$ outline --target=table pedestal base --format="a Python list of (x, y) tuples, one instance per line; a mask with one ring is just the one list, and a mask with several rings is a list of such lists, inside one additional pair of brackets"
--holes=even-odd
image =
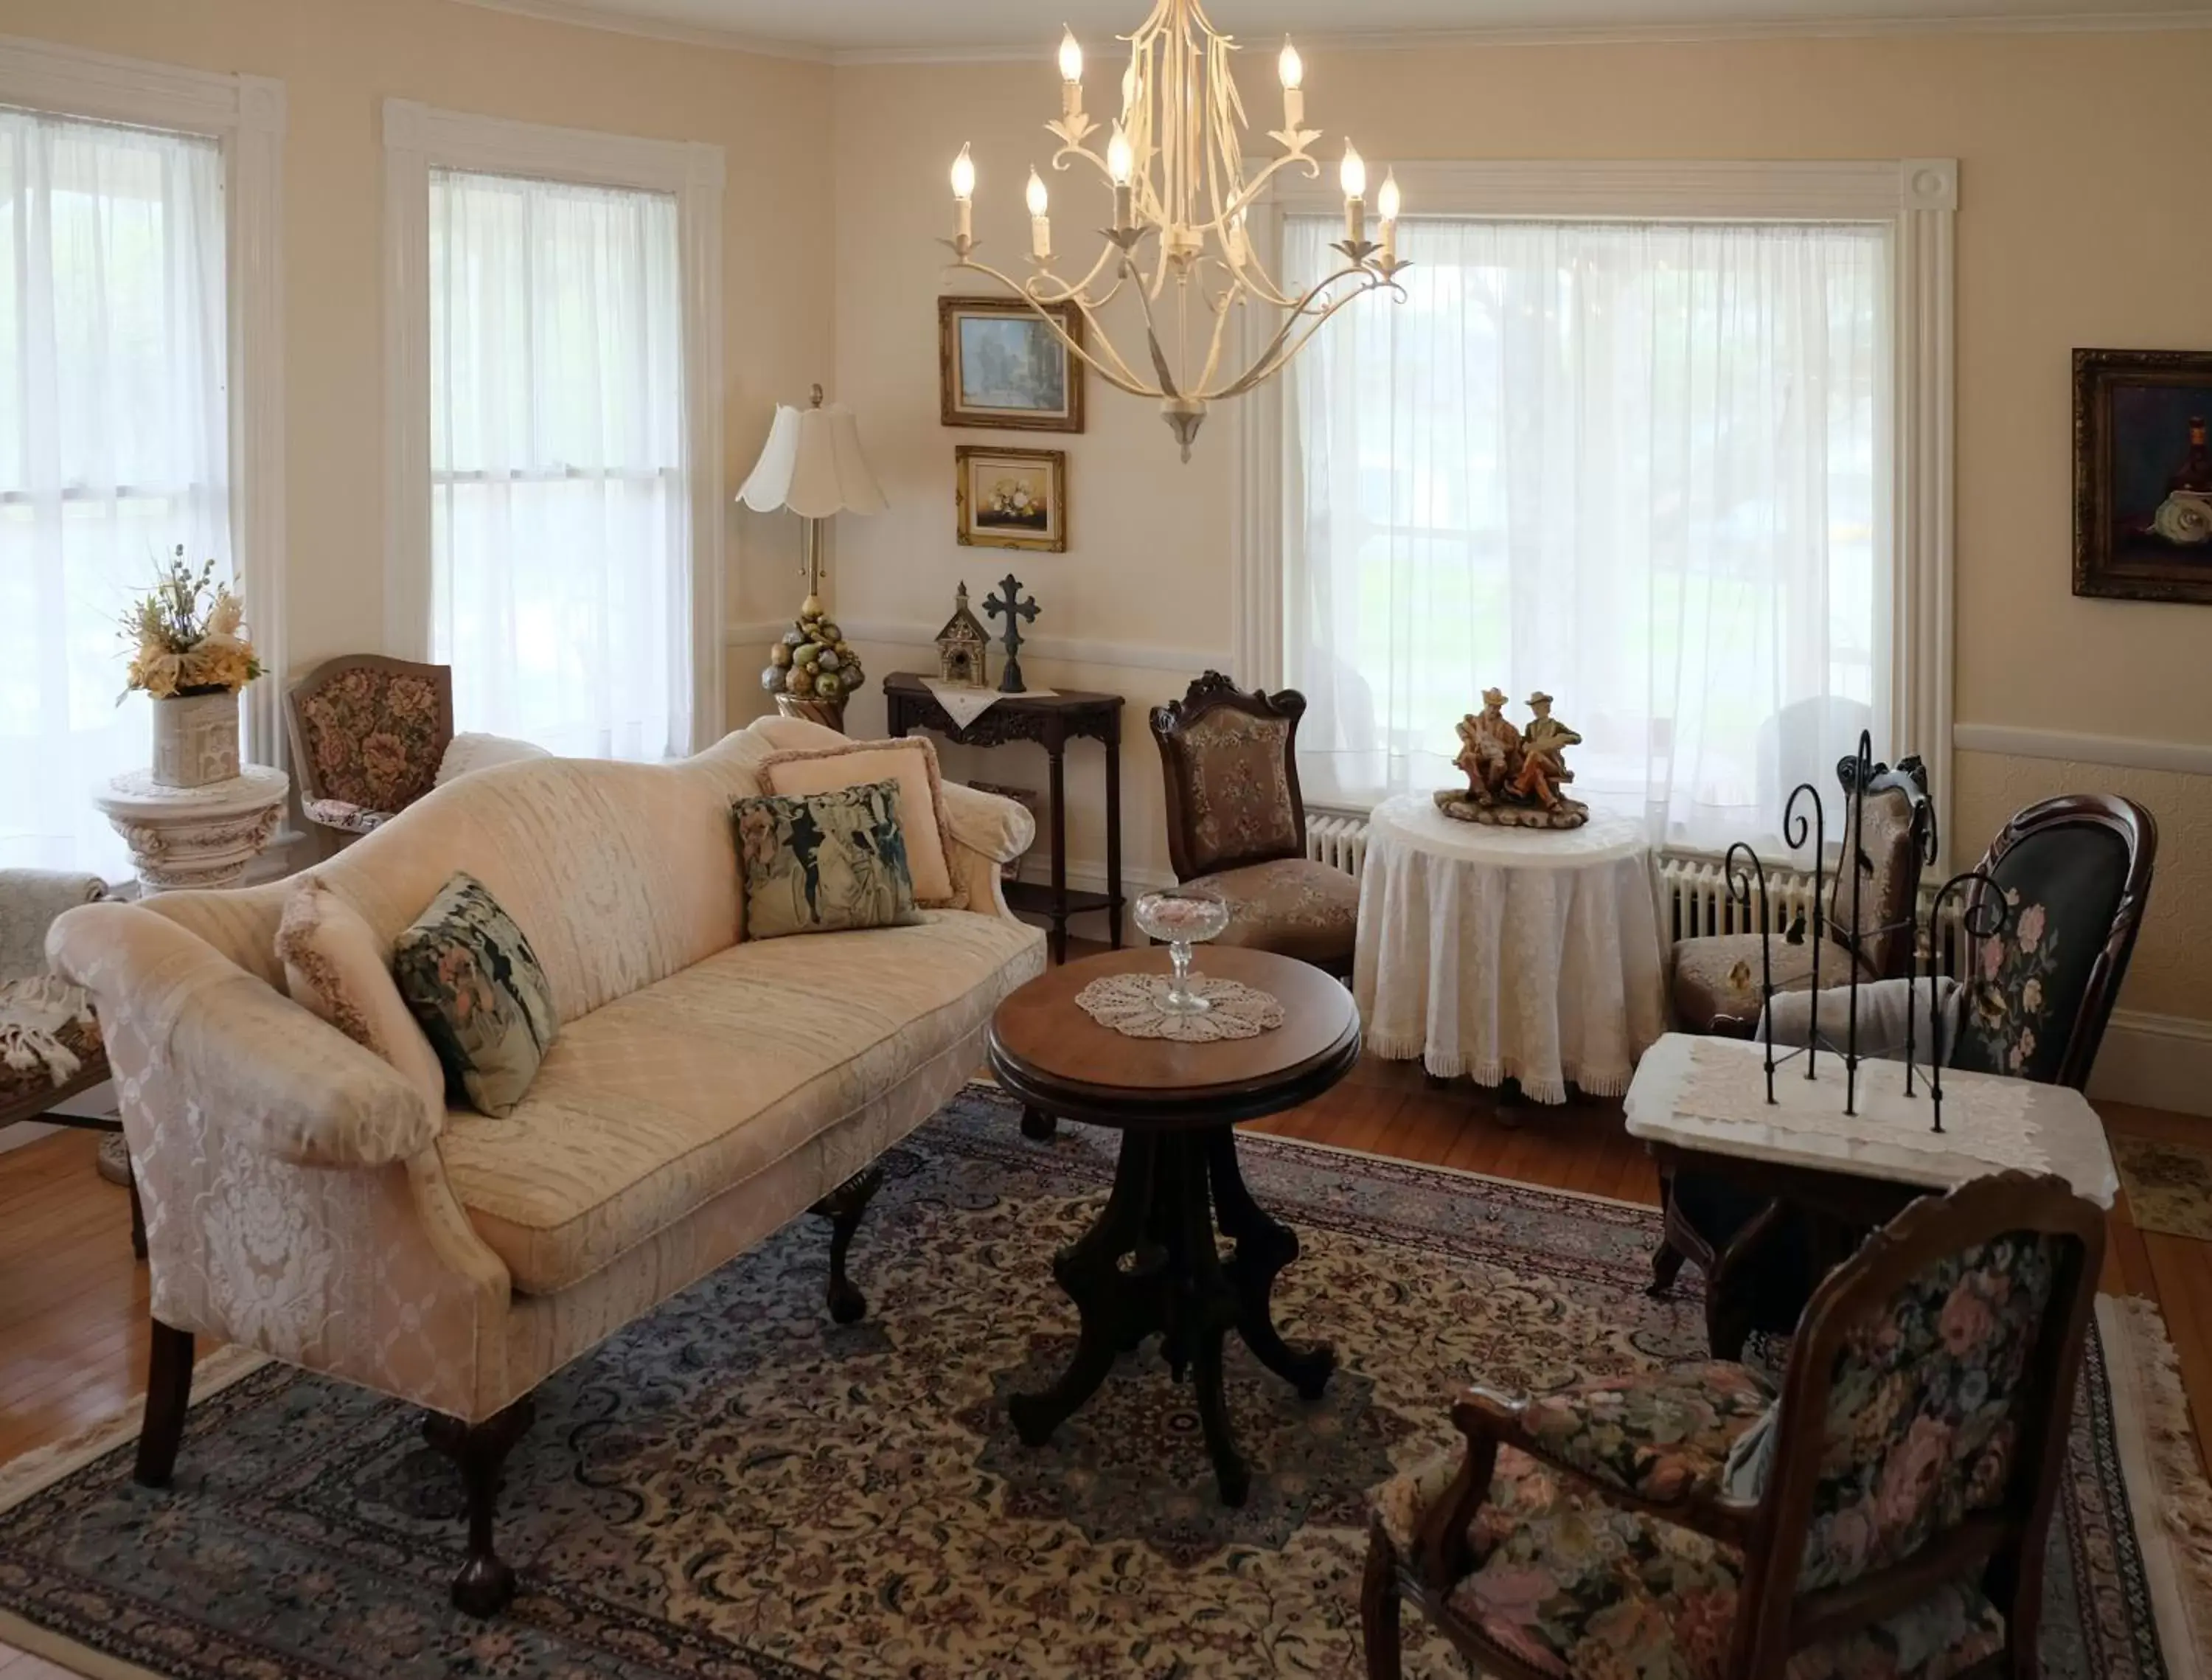
[[(1224, 1504), (1241, 1507), (1249, 1494), (1249, 1473), (1236, 1446), (1224, 1395), (1223, 1342), (1232, 1329), (1262, 1364), (1292, 1384), (1303, 1399), (1319, 1399), (1334, 1369), (1334, 1352), (1326, 1343), (1296, 1348), (1285, 1342), (1272, 1322), (1273, 1280), (1299, 1254), (1297, 1235), (1256, 1205), (1241, 1178), (1231, 1125), (1200, 1131), (1127, 1131), (1106, 1208), (1082, 1238), (1054, 1257), (1054, 1276), (1081, 1312), (1080, 1336), (1075, 1356), (1057, 1383), (1042, 1393), (1012, 1397), (1008, 1412), (1025, 1444), (1039, 1446), (1100, 1387), (1118, 1355), (1157, 1333), (1176, 1380), (1192, 1372), (1203, 1432)], [(1236, 1245), (1231, 1259), (1221, 1259), (1216, 1229)]]

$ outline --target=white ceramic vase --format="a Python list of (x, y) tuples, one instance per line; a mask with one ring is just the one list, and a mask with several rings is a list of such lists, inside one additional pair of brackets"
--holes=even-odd
[(152, 702), (154, 724), (151, 776), (157, 785), (190, 789), (233, 779), (240, 775), (240, 730), (238, 696), (234, 691), (155, 699)]

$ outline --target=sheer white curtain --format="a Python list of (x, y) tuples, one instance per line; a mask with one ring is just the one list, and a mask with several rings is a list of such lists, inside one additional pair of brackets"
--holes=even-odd
[(690, 751), (692, 604), (685, 456), (677, 202), (667, 195), (439, 170), (430, 180), (433, 657), (453, 666), (457, 727), (526, 738), (562, 755), (653, 759)]
[(130, 873), (127, 851), (90, 801), (95, 786), (148, 760), (149, 726), (143, 697), (117, 705), (127, 660), (118, 624), (131, 597), (150, 585), (155, 567), (180, 543), (191, 560), (230, 564), (224, 160), (215, 139), (79, 122), (0, 107), (0, 866), (91, 869), (120, 879)]
[[(1881, 228), (1829, 225), (1585, 224), (1419, 219), (1401, 225), (1407, 302), (1370, 300), (1340, 314), (1295, 364), (1287, 398), (1285, 569), (1288, 678), (1312, 703), (1300, 736), (1310, 802), (1449, 785), (1455, 723), (1493, 685), (1520, 702), (1540, 686), (1587, 744), (1571, 754), (1578, 796), (1644, 818), (1656, 841), (1694, 847), (1769, 837), (1788, 787), (1808, 777), (1832, 788), (1833, 765), (1866, 726), (1887, 747), (1888, 612), (1886, 237)], [(1285, 270), (1293, 277), (1328, 272), (1341, 220), (1299, 216), (1285, 225)]]

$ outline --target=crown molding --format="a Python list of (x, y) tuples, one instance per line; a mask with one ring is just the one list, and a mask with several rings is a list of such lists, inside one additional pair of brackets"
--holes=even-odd
[(454, 0), (458, 3), (551, 23), (796, 62), (829, 64), (836, 57), (830, 49), (811, 44), (764, 38), (708, 25), (688, 24), (624, 11), (611, 11), (588, 0)]
[[(1300, 38), (1313, 49), (1362, 52), (1427, 51), (1459, 46), (1640, 46), (1957, 35), (2121, 33), (2212, 29), (2212, 10), (2170, 10), (2051, 15), (2019, 14), (1891, 18), (1834, 18), (1637, 24), (1470, 26), (1451, 29), (1340, 31)], [(592, 0), (454, 0), (460, 3), (550, 22), (788, 60), (844, 67), (1030, 63), (1049, 54), (1054, 42), (1047, 33), (1029, 43), (988, 46), (889, 46), (839, 49), (611, 10)]]

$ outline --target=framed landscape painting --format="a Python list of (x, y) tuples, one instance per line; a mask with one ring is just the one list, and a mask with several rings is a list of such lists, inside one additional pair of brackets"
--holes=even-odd
[[(1028, 304), (1006, 298), (947, 297), (939, 299), (941, 419), (944, 425), (1079, 433), (1084, 430), (1083, 367)], [(1071, 303), (1049, 307), (1051, 316), (1077, 344), (1082, 342), (1082, 317)]]
[(2075, 502), (2074, 592), (2075, 595), (2212, 604), (2212, 446), (2207, 446), (2208, 423), (2212, 423), (2212, 352), (2077, 350), (2074, 354)]
[(1064, 553), (1067, 547), (1066, 457), (1063, 451), (961, 446), (956, 449), (957, 541), (962, 545)]

